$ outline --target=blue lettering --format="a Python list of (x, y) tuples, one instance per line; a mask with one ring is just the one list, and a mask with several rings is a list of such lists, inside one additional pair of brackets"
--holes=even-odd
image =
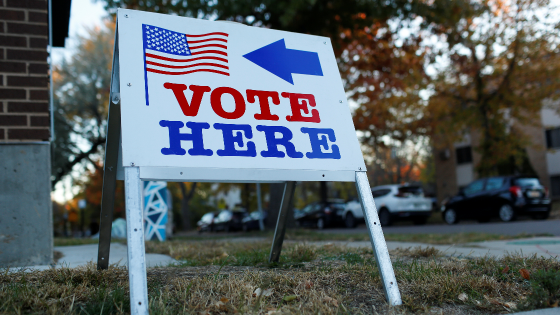
[[(336, 140), (335, 134), (333, 129), (323, 128), (310, 128), (302, 127), (301, 129), (302, 133), (306, 133), (309, 134), (312, 150), (312, 152), (306, 153), (306, 157), (310, 159), (340, 159), (341, 157), (338, 146), (333, 144), (332, 143), (331, 147), (332, 152), (323, 152), (323, 150), (329, 150), (329, 145), (327, 139), (327, 135), (330, 142), (335, 142)], [(318, 134), (322, 134), (321, 138)]]
[[(256, 157), (256, 150), (254, 142), (250, 141), (247, 141), (247, 150), (238, 150), (234, 147), (236, 143), (240, 148), (244, 148), (243, 135), (244, 132), (246, 139), (253, 139), (252, 130), (250, 125), (234, 124), (227, 124), (215, 123), (213, 126), (215, 129), (222, 130), (224, 142), (224, 150), (217, 150), (217, 156), (243, 156)], [(234, 136), (233, 132), (237, 131)]]
[(193, 147), (188, 150), (189, 155), (194, 156), (212, 156), (213, 151), (209, 149), (204, 149), (202, 130), (211, 128), (208, 123), (187, 122), (186, 127), (190, 128), (192, 132), (190, 133), (180, 133), (179, 129), (185, 125), (180, 121), (174, 121), (162, 120), (158, 123), (163, 127), (167, 127), (169, 131), (169, 138), (170, 148), (161, 148), (161, 153), (164, 155), (185, 155), (186, 151), (181, 146), (181, 141), (192, 141)]
[[(286, 150), (287, 155), (292, 158), (303, 158), (303, 153), (296, 151), (295, 147), (290, 141), (293, 137), (292, 133), (287, 127), (279, 126), (271, 126), (257, 125), (256, 129), (265, 133), (268, 150), (264, 151), (261, 151), (261, 157), (278, 157), (282, 158), (285, 157), (285, 153), (278, 150), (278, 145), (282, 145)], [(280, 138), (276, 138), (275, 133), (279, 133), (283, 136)]]

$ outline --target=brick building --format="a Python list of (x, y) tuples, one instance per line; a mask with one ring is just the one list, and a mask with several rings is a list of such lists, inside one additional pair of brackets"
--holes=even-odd
[[(51, 133), (50, 129), (49, 76), (48, 52), (49, 38), (49, 4), (47, 0), (0, 0), (0, 245), (0, 266), (14, 266), (47, 264), (52, 262), (52, 224), (50, 171)], [(52, 17), (53, 23), (52, 31), (54, 46), (64, 46), (64, 41), (68, 34), (68, 25), (70, 9), (70, 0), (59, 0), (53, 3)]]

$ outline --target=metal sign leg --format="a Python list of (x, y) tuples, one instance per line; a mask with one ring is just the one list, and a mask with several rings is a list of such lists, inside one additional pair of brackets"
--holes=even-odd
[(109, 105), (108, 127), (107, 128), (103, 181), (100, 222), (99, 239), (97, 269), (108, 269), (109, 263), (110, 246), (115, 194), (117, 175), (117, 168), (119, 147), (120, 143), (121, 121), (119, 86), (118, 45), (118, 35), (116, 32), (115, 37), (115, 45), (113, 59), (111, 86), (111, 99)]
[(289, 208), (292, 201), (295, 189), (296, 183), (295, 181), (288, 181), (285, 185), (282, 201), (279, 213), (272, 246), (270, 255), (269, 262), (278, 262), (282, 248), (286, 227), (288, 216)]
[(379, 220), (377, 212), (366, 172), (361, 172), (356, 172), (356, 185), (361, 204), (364, 212), (364, 216), (368, 229), (373, 249), (377, 263), (380, 272), (386, 298), (390, 305), (402, 305), (401, 297), (387, 247)]
[(117, 170), (119, 143), (121, 126), (120, 107), (120, 102), (110, 105), (108, 128), (105, 155), (102, 194), (100, 222), (98, 255), (97, 266), (99, 270), (108, 268), (109, 260), (111, 237), (111, 233), (113, 217), (115, 194), (117, 175)]
[(146, 272), (145, 251), (143, 226), (142, 185), (138, 167), (125, 167), (125, 195), (127, 222), (127, 246), (128, 262), (131, 314), (148, 314), (147, 276)]

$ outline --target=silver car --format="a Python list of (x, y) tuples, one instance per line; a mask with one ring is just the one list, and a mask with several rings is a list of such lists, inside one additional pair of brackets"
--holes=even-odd
[[(432, 203), (431, 199), (425, 197), (421, 186), (403, 184), (405, 185), (389, 185), (377, 186), (372, 188), (372, 193), (378, 213), (380, 222), (382, 226), (388, 226), (397, 220), (411, 220), (418, 225), (425, 224), (431, 214), (432, 207)], [(363, 221), (363, 213), (361, 205), (358, 201), (349, 201), (346, 205), (343, 217), (345, 221), (345, 225), (350, 228), (356, 226), (359, 221)]]

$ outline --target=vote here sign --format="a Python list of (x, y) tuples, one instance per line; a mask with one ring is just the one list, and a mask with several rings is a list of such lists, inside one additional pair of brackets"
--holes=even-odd
[(119, 9), (117, 22), (122, 125), (122, 162), (124, 166), (138, 166), (143, 179), (187, 180), (261, 181), (304, 180), (354, 181), (354, 172), (366, 170), (332, 48), (329, 38), (251, 27), (235, 23), (203, 20)]

